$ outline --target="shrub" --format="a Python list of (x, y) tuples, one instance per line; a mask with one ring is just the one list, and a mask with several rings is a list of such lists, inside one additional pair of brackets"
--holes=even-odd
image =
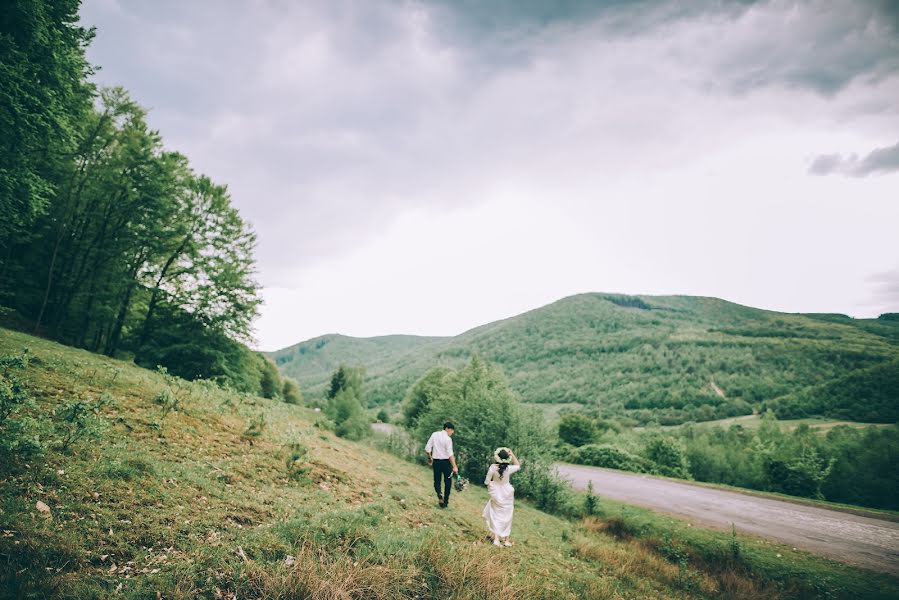
[(334, 423), (334, 431), (338, 436), (353, 440), (359, 440), (370, 435), (371, 431), (370, 423), (363, 407), (363, 389), (364, 371), (361, 367), (357, 368), (351, 368), (341, 365), (332, 377), (325, 412), (326, 416)]
[(690, 472), (685, 450), (682, 443), (678, 440), (669, 437), (657, 436), (651, 436), (646, 442), (645, 450), (646, 458), (654, 463), (654, 472), (666, 476), (690, 479)]
[(241, 436), (251, 444), (262, 435), (267, 426), (267, 421), (264, 413), (260, 413), (256, 415), (242, 434)]
[(299, 385), (292, 379), (285, 378), (283, 383), (282, 396), (284, 401), (290, 404), (302, 404), (303, 398)]
[(58, 436), (58, 443), (61, 451), (67, 451), (75, 441), (90, 439), (98, 439), (106, 428), (106, 420), (99, 414), (101, 406), (100, 402), (95, 403), (77, 400), (65, 404), (55, 411), (56, 420), (54, 424), (54, 428)]
[(307, 464), (309, 457), (309, 449), (299, 441), (286, 445), (287, 457), (285, 461), (289, 478), (294, 479), (298, 479), (310, 469)]
[(369, 435), (371, 429), (369, 421), (362, 406), (356, 397), (348, 390), (341, 390), (336, 396), (329, 401), (325, 409), (325, 413), (334, 423), (334, 431), (338, 436), (353, 440), (358, 440)]
[(653, 466), (650, 462), (643, 458), (608, 444), (599, 445), (589, 444), (578, 449), (576, 456), (576, 462), (580, 464), (644, 473), (649, 473), (653, 471)]
[(597, 513), (599, 501), (598, 496), (594, 492), (594, 488), (592, 480), (588, 481), (587, 491), (584, 500), (584, 514), (587, 516), (592, 516)]
[(596, 427), (593, 419), (581, 414), (565, 414), (560, 420), (558, 426), (558, 436), (561, 441), (574, 446), (579, 447), (593, 442), (596, 435)]

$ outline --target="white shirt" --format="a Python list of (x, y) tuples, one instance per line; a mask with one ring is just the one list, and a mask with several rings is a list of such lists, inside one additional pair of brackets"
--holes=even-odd
[(425, 451), (430, 453), (433, 459), (449, 459), (453, 454), (452, 440), (445, 430), (441, 430), (432, 433), (425, 447)]

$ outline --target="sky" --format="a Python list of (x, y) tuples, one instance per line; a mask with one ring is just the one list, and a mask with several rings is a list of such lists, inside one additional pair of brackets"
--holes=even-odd
[(585, 291), (714, 296), (747, 305), (786, 312), (839, 312), (862, 318), (899, 310), (899, 4), (887, 0), (733, 1), (336, 0), (294, 2), (285, 0), (84, 0), (81, 23), (98, 28), (89, 52), (99, 85), (122, 85), (147, 109), (168, 148), (187, 154), (194, 169), (228, 185), (233, 201), (258, 234), (257, 261), (264, 302), (255, 325), (256, 347), (269, 351), (326, 333), (451, 335)]

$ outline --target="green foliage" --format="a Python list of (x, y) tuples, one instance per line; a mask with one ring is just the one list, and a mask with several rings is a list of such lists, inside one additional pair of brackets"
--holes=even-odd
[(425, 440), (432, 432), (440, 429), (446, 420), (452, 421), (456, 427), (453, 439), (456, 461), (462, 475), (473, 481), (481, 481), (492, 460), (494, 450), (499, 446), (511, 447), (522, 460), (522, 469), (516, 476), (516, 491), (523, 496), (532, 498), (537, 506), (552, 511), (562, 511), (570, 499), (565, 484), (554, 475), (551, 464), (549, 432), (543, 427), (540, 416), (522, 407), (500, 370), (474, 355), (466, 366), (458, 370), (436, 369), (425, 375), (413, 388), (405, 405), (407, 421), (411, 417), (415, 426), (411, 430), (417, 439)]
[(807, 388), (765, 403), (766, 407), (776, 413), (778, 417), (783, 419), (822, 415), (843, 419), (872, 422), (899, 422), (899, 359), (887, 363), (859, 370), (825, 383)]
[(594, 420), (582, 414), (575, 413), (562, 415), (558, 425), (558, 436), (561, 441), (576, 447), (580, 447), (593, 442), (596, 436), (597, 430)]
[(106, 420), (100, 415), (100, 411), (109, 401), (102, 397), (98, 402), (92, 402), (80, 400), (71, 401), (63, 405), (55, 411), (54, 427), (57, 437), (58, 448), (63, 452), (67, 452), (72, 444), (78, 441), (99, 439), (107, 426)]
[(594, 492), (594, 488), (592, 480), (588, 482), (587, 491), (584, 497), (584, 514), (587, 516), (593, 516), (597, 514), (599, 506), (599, 498)]
[(78, 1), (42, 2), (27, 0), (12, 4), (0, 18), (0, 158), (0, 302), (10, 308), (1, 311), (15, 316), (15, 323), (56, 340), (112, 356), (122, 353), (136, 355), (138, 363), (151, 367), (161, 364), (184, 378), (214, 378), (231, 387), (279, 395), (281, 383), (274, 369), (247, 356), (250, 327), (259, 303), (254, 264), (255, 235), (233, 206), (226, 188), (192, 171), (185, 156), (165, 149), (158, 133), (149, 128), (145, 112), (121, 87), (97, 91), (87, 79), (91, 72), (84, 51), (94, 32), (78, 26)]
[(390, 418), (389, 413), (384, 409), (382, 409), (377, 412), (376, 418), (379, 422), (384, 423), (390, 423)]
[(260, 383), (260, 395), (265, 398), (277, 398), (282, 397), (283, 389), (283, 385), (276, 364), (262, 354), (257, 353), (257, 357), (259, 362), (261, 372)]
[(0, 463), (10, 469), (18, 465), (21, 461), (38, 456), (44, 452), (44, 445), (41, 438), (44, 432), (40, 422), (24, 413), (33, 408), (34, 403), (25, 384), (18, 376), (18, 372), (28, 367), (30, 360), (30, 356), (27, 349), (18, 354), (10, 354), (0, 357)]
[[(583, 293), (527, 313), (480, 327), (453, 338), (425, 338), (397, 337), (360, 339), (329, 335), (272, 354), (285, 374), (297, 377), (310, 397), (324, 397), (331, 372), (320, 365), (348, 360), (367, 367), (366, 387), (371, 405), (395, 403), (403, 398), (413, 417), (422, 410), (415, 404), (424, 398), (408, 395), (409, 388), (436, 365), (459, 368), (471, 354), (478, 354), (504, 370), (510, 387), (527, 403), (577, 403), (592, 411), (595, 417), (639, 424), (674, 425), (750, 414), (768, 405), (785, 416), (794, 404), (805, 414), (821, 414), (886, 423), (896, 422), (894, 367), (888, 366), (899, 358), (899, 322), (883, 319), (825, 319), (817, 315), (797, 315), (758, 310), (715, 299), (688, 297), (626, 297)], [(842, 376), (848, 378), (840, 391), (821, 388), (813, 403), (801, 395)]]
[(589, 444), (579, 448), (575, 455), (576, 462), (580, 464), (637, 472), (649, 473), (653, 471), (653, 466), (648, 460), (611, 445), (607, 444)]
[(799, 455), (786, 459), (773, 456), (766, 456), (764, 460), (764, 468), (772, 489), (781, 492), (793, 495), (817, 498), (823, 498), (821, 491), (821, 486), (831, 472), (835, 459), (825, 460), (814, 447), (804, 446)]
[(356, 396), (349, 390), (341, 390), (328, 403), (325, 410), (326, 415), (335, 423), (334, 431), (339, 436), (354, 440), (358, 440), (368, 436), (370, 432), (370, 423), (365, 411)]
[(295, 480), (300, 479), (308, 472), (310, 468), (308, 464), (309, 458), (309, 448), (300, 442), (294, 442), (286, 446), (287, 456), (285, 461), (288, 477)]
[(252, 444), (261, 437), (263, 433), (266, 429), (268, 424), (265, 414), (260, 412), (252, 419), (242, 434), (242, 438), (248, 441)]
[(407, 393), (402, 407), (405, 424), (410, 430), (416, 430), (421, 416), (427, 413), (431, 404), (440, 405), (447, 401), (447, 394), (452, 393), (452, 379), (455, 375), (453, 371), (447, 368), (438, 367), (431, 370), (412, 386)]
[(289, 378), (284, 378), (283, 383), (282, 392), (281, 394), (284, 401), (290, 404), (303, 404), (303, 397), (297, 382)]
[(697, 480), (878, 508), (899, 509), (899, 475), (893, 467), (899, 459), (899, 427), (889, 426), (860, 428), (840, 425), (823, 434), (803, 424), (792, 431), (778, 422), (772, 413), (767, 413), (756, 430), (733, 424), (730, 428), (690, 426), (645, 432), (609, 431), (601, 437), (604, 443), (581, 446), (564, 458), (576, 463)]
[(364, 368), (360, 367), (350, 367), (346, 365), (340, 365), (338, 369), (332, 374), (329, 390), (327, 396), (328, 399), (334, 399), (341, 391), (345, 391), (357, 398), (361, 403), (363, 396), (363, 383), (365, 376)]
[(654, 471), (659, 474), (672, 477), (677, 477), (685, 479), (690, 479), (689, 463), (684, 448), (683, 443), (679, 440), (664, 436), (652, 435), (645, 440), (644, 456), (654, 464)]
[(424, 409), (417, 417), (415, 431), (419, 438), (426, 439), (434, 431), (441, 430), (443, 422), (452, 421), (457, 425), (453, 441), (456, 452), (456, 461), (462, 475), (473, 480), (481, 478), (491, 462), (495, 447), (504, 446), (520, 449), (521, 413), (516, 399), (498, 370), (475, 356), (465, 367), (457, 371), (445, 373), (441, 380), (432, 374), (426, 377), (427, 382), (442, 381), (443, 386), (439, 392), (428, 399)]
[(0, 358), (0, 429), (6, 424), (8, 418), (23, 408), (30, 402), (30, 398), (24, 385), (13, 371), (28, 367), (29, 357), (27, 349), (23, 353), (16, 355), (7, 355)]
[[(93, 36), (92, 31), (78, 25), (79, 2), (75, 0), (33, 1), (6, 2), (0, 17), (0, 116), (0, 256), (0, 278), (6, 271), (9, 245), (25, 233), (54, 197), (56, 169), (54, 157), (73, 150), (79, 120), (89, 108), (92, 87), (87, 78), (91, 71), (85, 56), (85, 48)], [(0, 290), (10, 289), (5, 281), (0, 281)]]
[(370, 422), (363, 407), (363, 390), (364, 370), (360, 368), (352, 368), (342, 364), (332, 376), (325, 413), (334, 424), (334, 431), (339, 436), (354, 440), (358, 440), (368, 436), (371, 431)]

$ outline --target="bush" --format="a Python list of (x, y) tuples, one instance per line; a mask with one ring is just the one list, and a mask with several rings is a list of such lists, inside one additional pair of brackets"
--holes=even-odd
[(764, 468), (771, 486), (773, 490), (793, 495), (817, 498), (823, 498), (821, 491), (822, 484), (829, 475), (834, 463), (834, 459), (826, 460), (814, 448), (804, 447), (800, 455), (787, 460), (768, 456), (764, 462)]
[(56, 418), (54, 428), (58, 436), (58, 443), (61, 451), (66, 452), (74, 442), (81, 440), (98, 439), (106, 428), (106, 421), (100, 414), (101, 402), (94, 403), (80, 400), (76, 400), (65, 404), (54, 412)]
[(593, 419), (581, 414), (574, 413), (562, 416), (558, 425), (558, 436), (561, 441), (576, 447), (579, 447), (593, 442), (596, 435), (596, 427)]
[(653, 472), (653, 466), (650, 462), (643, 458), (608, 444), (597, 445), (589, 444), (578, 449), (575, 457), (577, 463), (587, 465), (635, 472), (644, 473), (649, 473)]
[(678, 440), (669, 437), (651, 436), (646, 442), (645, 450), (646, 458), (654, 464), (654, 472), (666, 476), (690, 479), (690, 472), (685, 450), (682, 443)]
[(303, 398), (299, 385), (292, 379), (285, 378), (283, 383), (282, 394), (283, 399), (286, 403), (293, 404), (302, 404)]
[(326, 415), (334, 422), (334, 431), (338, 436), (353, 440), (359, 440), (369, 435), (370, 431), (370, 425), (369, 420), (362, 406), (352, 392), (348, 390), (341, 390), (335, 397), (328, 401), (325, 411)]
[(371, 434), (370, 422), (363, 408), (363, 390), (364, 370), (360, 367), (353, 369), (342, 364), (332, 376), (329, 390), (327, 395), (328, 400), (324, 410), (325, 414), (334, 424), (334, 431), (338, 436), (353, 440), (359, 440)]

